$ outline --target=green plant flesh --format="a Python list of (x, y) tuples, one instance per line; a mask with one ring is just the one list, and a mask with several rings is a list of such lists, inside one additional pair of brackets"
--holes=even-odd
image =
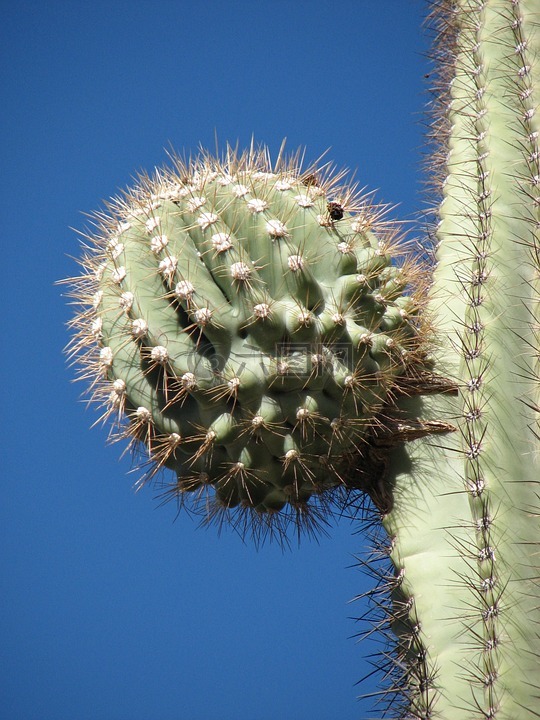
[[(380, 210), (324, 167), (302, 170), (298, 155), (271, 164), (265, 148), (218, 159), (206, 154), (145, 178), (96, 218), (82, 262), (83, 275), (69, 281), (77, 307), (70, 350), (113, 432), (144, 453), (150, 468), (142, 480), (158, 481), (163, 499), (192, 500), (207, 520), (228, 520), (265, 531), (290, 519), (311, 529), (337, 497), (369, 494), (388, 539), (392, 569), (382, 586), (391, 593), (384, 622), (394, 649), (383, 654), (382, 715), (414, 720), (519, 720), (540, 717), (540, 553), (539, 549), (540, 503), (540, 238), (539, 0), (442, 0), (433, 3), (439, 83), (433, 136), (440, 151), (433, 156), (434, 182), (441, 192), (435, 272), (429, 283), (418, 263), (406, 256), (402, 239)], [(169, 470), (162, 481), (155, 472)]]

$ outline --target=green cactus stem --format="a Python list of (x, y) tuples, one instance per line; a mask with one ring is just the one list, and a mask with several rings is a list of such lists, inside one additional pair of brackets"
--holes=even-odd
[[(113, 432), (145, 452), (151, 468), (141, 480), (159, 482), (164, 499), (193, 500), (208, 521), (229, 519), (261, 534), (290, 520), (311, 529), (338, 497), (369, 495), (389, 541), (390, 574), (380, 585), (390, 596), (384, 621), (395, 652), (383, 652), (382, 715), (412, 720), (528, 720), (540, 716), (540, 423), (540, 142), (539, 97), (540, 10), (537, 0), (437, 0), (433, 2), (440, 97), (436, 101), (434, 183), (442, 192), (437, 233), (436, 267), (429, 288), (418, 262), (407, 257), (399, 236), (372, 204), (323, 168), (301, 169), (298, 156), (270, 163), (266, 149), (227, 153), (221, 161), (206, 154), (144, 178), (96, 218), (96, 227), (88, 236), (82, 276), (69, 281), (77, 307), (70, 350)], [(157, 479), (161, 469), (169, 471), (173, 482)]]
[(446, 0), (437, 4), (435, 19), (441, 40), (438, 52), (442, 93), (435, 130), (439, 141), (448, 140), (434, 277), (429, 306), (436, 330), (439, 349), (436, 367), (460, 387), (457, 396), (439, 395), (424, 400), (425, 416), (452, 421), (460, 430), (439, 441), (420, 440), (407, 448), (412, 472), (403, 472), (399, 457), (395, 457), (394, 507), (382, 520), (391, 540), (390, 554), (396, 573), (389, 621), (398, 638), (393, 679), (397, 697), (387, 695), (392, 715), (407, 718), (522, 720), (540, 717), (539, 495), (540, 491), (539, 373), (540, 333), (539, 274), (540, 270), (539, 215), (540, 200), (539, 95), (540, 9), (537, 0)]
[[(144, 480), (163, 467), (173, 471), (174, 481), (161, 489), (163, 497), (194, 500), (210, 520), (228, 513), (249, 525), (255, 516), (267, 527), (289, 517), (309, 526), (339, 489), (367, 491), (381, 510), (392, 506), (379, 442), (402, 442), (406, 437), (395, 403), (399, 395), (423, 392), (425, 385), (440, 390), (426, 360), (430, 330), (420, 316), (424, 287), (421, 267), (406, 257), (394, 227), (383, 220), (381, 211), (330, 172), (314, 167), (302, 172), (297, 156), (271, 164), (266, 149), (252, 149), (240, 156), (229, 149), (222, 161), (205, 154), (187, 163), (176, 158), (174, 168), (143, 179), (96, 220), (97, 230), (90, 235), (91, 248), (83, 259), (84, 276), (75, 280), (73, 294), (81, 307), (72, 324), (76, 332), (70, 351), (83, 365), (82, 377), (91, 379), (91, 398), (104, 405), (103, 419), (111, 419), (116, 432), (143, 446), (152, 464)], [(448, 424), (427, 423), (410, 416), (408, 428), (413, 435), (448, 431)]]

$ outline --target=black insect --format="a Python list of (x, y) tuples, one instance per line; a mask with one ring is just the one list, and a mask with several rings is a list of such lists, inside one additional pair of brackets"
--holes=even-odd
[(318, 186), (319, 183), (317, 175), (315, 173), (311, 173), (302, 177), (301, 180), (302, 184), (308, 187), (317, 186)]
[(334, 221), (337, 221), (342, 219), (344, 215), (343, 207), (339, 203), (335, 202), (328, 202), (327, 206), (327, 210), (331, 219)]

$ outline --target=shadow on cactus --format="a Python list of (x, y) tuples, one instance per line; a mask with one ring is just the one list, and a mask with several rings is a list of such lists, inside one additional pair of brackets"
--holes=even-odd
[(69, 354), (80, 366), (80, 377), (89, 384), (91, 400), (103, 407), (102, 420), (112, 422), (111, 439), (128, 438), (131, 448), (146, 455), (147, 469), (137, 486), (152, 480), (162, 501), (173, 500), (202, 515), (204, 522), (228, 522), (262, 540), (267, 534), (283, 536), (289, 523), (311, 532), (326, 521), (332, 508), (350, 500), (350, 495), (366, 493), (383, 515), (393, 507), (392, 489), (385, 470), (388, 449), (407, 440), (453, 429), (449, 424), (423, 421), (400, 409), (401, 398), (454, 389), (432, 373), (429, 361), (430, 329), (421, 311), (426, 288), (425, 273), (395, 225), (385, 219), (385, 208), (375, 205), (327, 164), (302, 168), (300, 152), (287, 157), (282, 149), (273, 163), (266, 148), (253, 148), (241, 154), (228, 147), (222, 159), (203, 152), (189, 162), (174, 156), (172, 167), (140, 178), (137, 185), (94, 216), (93, 231), (86, 234), (81, 276), (67, 281), (77, 308)]

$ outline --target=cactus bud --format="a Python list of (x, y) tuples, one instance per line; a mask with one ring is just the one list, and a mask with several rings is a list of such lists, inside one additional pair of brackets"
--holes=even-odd
[(324, 504), (341, 488), (371, 491), (362, 469), (375, 429), (393, 412), (394, 400), (422, 374), (426, 329), (418, 319), (422, 274), (415, 262), (401, 263), (405, 251), (379, 210), (355, 194), (353, 187), (336, 188), (336, 179), (313, 168), (310, 173), (318, 181), (307, 183), (296, 156), (273, 167), (264, 148), (237, 156), (229, 151), (225, 162), (205, 155), (187, 164), (176, 159), (174, 167), (145, 180), (114, 203), (109, 217), (100, 216), (92, 252), (83, 258), (84, 277), (73, 280), (73, 293), (85, 307), (72, 323), (78, 333), (69, 350), (92, 378), (92, 398), (105, 404), (105, 416), (123, 417), (123, 435), (142, 443), (152, 462), (151, 476), (162, 467), (172, 470), (175, 479), (164, 492), (183, 502), (189, 496), (212, 517), (221, 511), (247, 513), (266, 522), (278, 515), (302, 521), (318, 503)]

